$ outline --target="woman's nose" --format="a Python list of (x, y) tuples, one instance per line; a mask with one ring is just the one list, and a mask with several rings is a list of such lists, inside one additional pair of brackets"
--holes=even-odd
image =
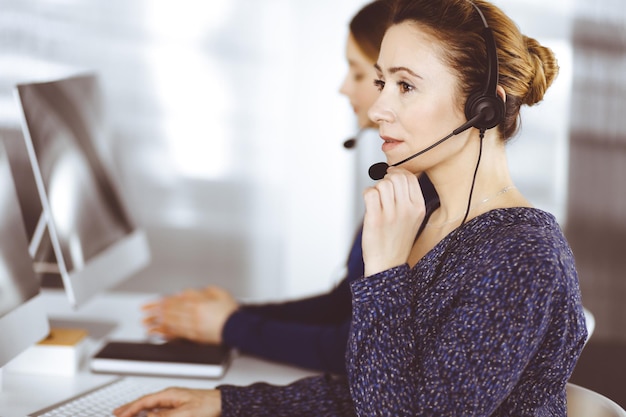
[(371, 121), (376, 124), (380, 124), (384, 122), (389, 122), (393, 121), (394, 116), (394, 112), (386, 105), (383, 94), (381, 94), (370, 108), (368, 111), (368, 116)]
[(349, 96), (350, 91), (349, 84), (349, 78), (347, 74), (340, 86), (339, 91), (342, 95)]

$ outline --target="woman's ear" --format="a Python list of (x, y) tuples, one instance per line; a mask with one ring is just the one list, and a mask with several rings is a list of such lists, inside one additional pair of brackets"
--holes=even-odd
[(504, 88), (500, 85), (499, 84), (496, 88), (496, 94), (501, 98), (504, 103), (506, 103), (506, 94)]

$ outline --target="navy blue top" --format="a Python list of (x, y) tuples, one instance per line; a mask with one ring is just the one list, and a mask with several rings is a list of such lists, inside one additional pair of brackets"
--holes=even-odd
[(494, 209), (469, 221), (444, 238), (412, 268), (405, 264), (352, 282), (353, 316), (347, 353), (347, 377), (328, 374), (306, 378), (282, 387), (259, 383), (247, 387), (221, 386), (222, 416), (390, 416), (566, 416), (565, 386), (583, 347), (587, 334), (573, 255), (554, 217), (538, 209), (524, 208)]
[[(322, 295), (284, 303), (257, 305), (245, 305), (230, 316), (225, 325), (222, 336), (224, 343), (245, 353), (297, 366), (320, 371), (342, 374), (346, 373), (345, 355), (352, 313), (352, 303), (350, 284), (364, 274), (364, 268), (361, 245), (362, 225), (355, 235), (347, 262), (347, 275), (331, 292)], [(426, 175), (422, 175), (419, 180), (426, 203), (427, 217), (438, 207), (439, 201), (435, 189)]]
[(349, 284), (363, 275), (364, 268), (361, 247), (361, 228), (355, 237), (347, 262), (347, 275), (332, 291), (326, 294), (284, 303), (244, 306), (230, 316), (225, 325), (222, 336), (224, 343), (246, 353), (272, 360), (311, 369), (346, 374), (345, 355), (352, 312), (352, 304)]

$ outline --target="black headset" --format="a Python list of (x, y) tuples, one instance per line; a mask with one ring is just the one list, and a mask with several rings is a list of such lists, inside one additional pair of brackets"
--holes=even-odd
[[(498, 77), (499, 69), (496, 44), (494, 36), (482, 12), (471, 0), (467, 0), (477, 11), (484, 25), (481, 35), (486, 46), (487, 62), (487, 77), (481, 90), (471, 93), (466, 101), (465, 110), (466, 122), (441, 139), (424, 149), (390, 166), (398, 166), (432, 149), (452, 137), (472, 127), (477, 128), (480, 132), (480, 150), (470, 192), (470, 201), (481, 156), (483, 140), (485, 131), (496, 126), (504, 120), (505, 114), (505, 108), (504, 101), (497, 95)], [(380, 180), (385, 176), (390, 165), (385, 162), (381, 162), (371, 166), (369, 170), (370, 177), (375, 180)], [(466, 218), (469, 212), (469, 203)]]
[(486, 48), (488, 73), (486, 81), (482, 90), (471, 93), (466, 102), (465, 109), (465, 115), (468, 121), (479, 115), (482, 115), (471, 126), (481, 130), (491, 129), (503, 121), (505, 114), (505, 108), (503, 100), (498, 96), (496, 90), (498, 83), (499, 68), (495, 38), (482, 12), (472, 1), (468, 0), (471, 5), (476, 9), (484, 25), (481, 35), (485, 43)]

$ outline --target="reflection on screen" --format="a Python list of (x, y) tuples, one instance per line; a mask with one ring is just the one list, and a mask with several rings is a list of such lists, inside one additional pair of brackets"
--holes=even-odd
[(104, 166), (103, 150), (96, 147), (100, 135), (98, 97), (94, 80), (90, 77), (77, 77), (65, 83), (43, 83), (20, 86), (20, 97), (35, 154), (50, 207), (51, 214), (65, 265), (68, 271), (80, 269), (94, 256), (130, 232), (133, 228), (108, 177), (110, 167)]

